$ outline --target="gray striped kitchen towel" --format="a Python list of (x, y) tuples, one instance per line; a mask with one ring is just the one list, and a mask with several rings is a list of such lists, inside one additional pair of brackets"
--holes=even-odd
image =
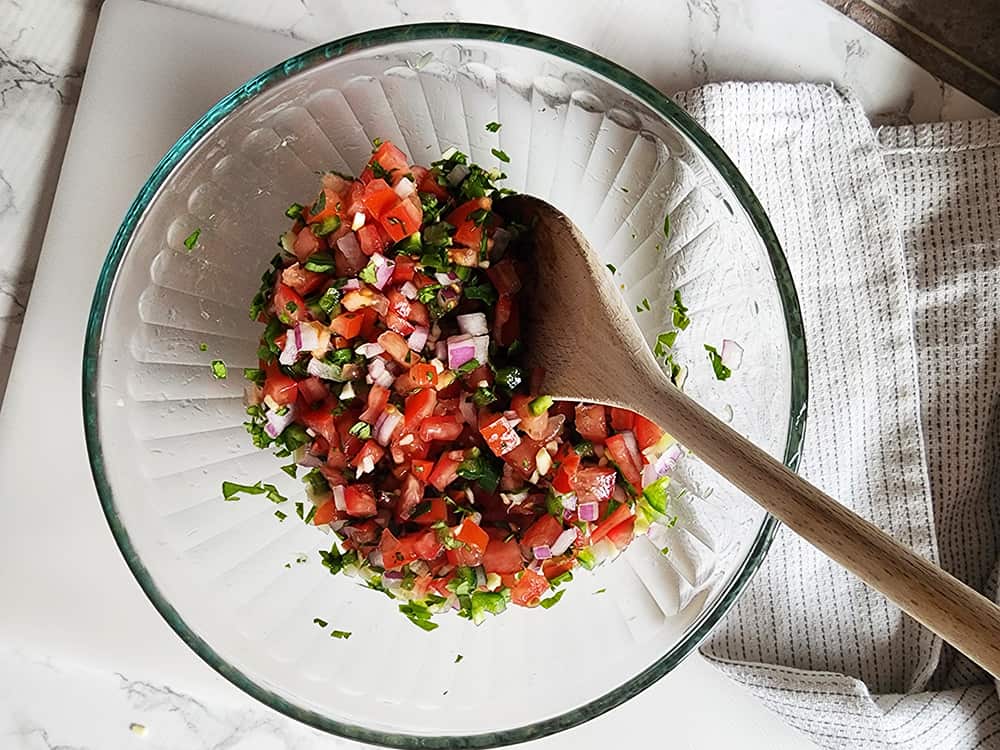
[[(812, 84), (728, 83), (704, 86), (676, 97), (729, 152), (760, 198), (784, 246), (800, 295), (809, 355), (809, 415), (801, 469), (803, 475), (922, 554), (990, 596), (997, 598), (1000, 526), (1000, 119), (873, 129), (855, 98), (832, 87)], [(733, 611), (701, 649), (706, 657), (820, 746), (831, 748), (1000, 748), (1000, 702), (994, 680), (787, 530), (781, 530), (759, 574)]]

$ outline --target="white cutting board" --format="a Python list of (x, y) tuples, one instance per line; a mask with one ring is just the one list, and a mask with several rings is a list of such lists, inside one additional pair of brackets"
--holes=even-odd
[[(198, 659), (154, 611), (123, 561), (105, 521), (91, 479), (83, 440), (80, 366), (86, 320), (100, 267), (121, 218), (156, 162), (186, 128), (223, 95), (255, 73), (304, 48), (304, 42), (134, 0), (107, 0), (103, 7), (54, 202), (53, 218), (47, 231), (0, 420), (0, 475), (3, 479), (0, 552), (0, 642), (51, 658), (144, 677), (212, 700), (252, 702)], [(594, 746), (637, 734), (668, 705), (674, 718), (666, 733), (672, 747), (800, 748), (809, 744), (701, 660), (693, 656), (669, 677), (624, 706), (580, 728), (536, 744), (544, 748)], [(664, 727), (654, 724), (650, 742), (664, 739)]]

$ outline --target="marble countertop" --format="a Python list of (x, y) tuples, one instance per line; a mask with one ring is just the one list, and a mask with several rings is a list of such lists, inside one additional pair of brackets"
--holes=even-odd
[[(306, 42), (323, 40), (379, 26), (434, 20), (477, 21), (524, 28), (559, 37), (592, 49), (628, 67), (667, 92), (728, 78), (831, 81), (854, 89), (874, 121), (931, 121), (988, 115), (980, 105), (936, 79), (819, 0), (614, 0), (603, 2), (510, 0), (487, 5), (464, 0), (377, 0), (364, 4), (310, 0), (172, 0), (162, 3), (277, 31)], [(231, 689), (207, 699), (185, 693), (151, 675), (134, 674), (130, 664), (89, 664), (84, 653), (77, 660), (56, 659), (39, 644), (0, 644), (0, 748), (114, 748), (130, 746), (164, 748), (275, 748), (350, 747), (281, 717)], [(0, 0), (0, 395), (5, 387), (46, 224), (56, 208), (51, 202), (99, 10), (99, 0)], [(745, 738), (744, 747), (794, 747), (808, 744), (776, 723), (733, 686), (718, 687), (741, 712), (733, 730), (757, 734)], [(577, 746), (589, 747), (608, 725), (603, 719), (573, 732)], [(695, 657), (682, 667), (694, 686), (704, 686), (704, 664)]]

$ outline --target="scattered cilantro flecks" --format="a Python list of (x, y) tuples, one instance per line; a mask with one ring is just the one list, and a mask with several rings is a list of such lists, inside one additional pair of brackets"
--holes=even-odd
[(494, 148), (491, 148), (491, 153), (498, 159), (502, 162), (506, 163), (510, 163), (510, 157), (502, 150)]
[(285, 216), (291, 219), (297, 219), (301, 216), (304, 206), (300, 204), (292, 202), (285, 212)]
[(413, 624), (422, 629), (429, 632), (437, 628), (438, 624), (431, 621), (432, 614), (427, 605), (417, 602), (410, 602), (408, 603), (399, 605), (399, 611), (403, 613)]
[(284, 521), (287, 516), (285, 513), (280, 510), (275, 510), (274, 515), (280, 521)]
[(208, 346), (206, 342), (201, 342), (199, 345), (199, 350), (203, 352), (205, 352), (208, 350)]
[(370, 439), (372, 435), (372, 426), (366, 422), (358, 421), (348, 429), (350, 434), (362, 440)]
[(322, 628), (326, 628), (328, 626), (328, 622), (319, 617), (313, 619), (313, 622), (317, 625)]
[(338, 630), (334, 630), (329, 634), (333, 638), (342, 639), (346, 639), (351, 638), (352, 632), (348, 631)]
[(455, 372), (460, 375), (463, 375), (473, 371), (480, 366), (480, 364), (477, 359), (474, 358), (469, 360), (456, 369)]
[(297, 478), (297, 473), (298, 465), (293, 462), (293, 463), (286, 465), (280, 467), (282, 471), (288, 475), (293, 478)]
[(670, 232), (670, 218), (669, 214), (665, 215), (663, 227), (664, 235), (667, 238), (669, 238)]
[(212, 374), (215, 379), (226, 379), (228, 372), (227, 367), (223, 361), (216, 359), (211, 362), (210, 367), (211, 365)]
[(674, 326), (684, 331), (689, 325), (691, 321), (687, 314), (688, 309), (683, 303), (681, 297), (680, 290), (675, 290), (673, 297), (674, 303), (671, 307), (672, 317)]
[(556, 593), (549, 597), (540, 601), (539, 604), (542, 608), (548, 609), (557, 604), (565, 593), (565, 590), (558, 590)]
[(464, 658), (462, 654), (457, 654), (454, 661), (456, 664), (462, 661), (463, 657)]
[(593, 592), (594, 595), (602, 594), (606, 592), (606, 588), (602, 588)]
[(201, 228), (196, 228), (191, 234), (187, 236), (183, 242), (184, 245), (187, 250), (190, 251), (194, 248), (197, 243), (200, 236)]
[(502, 127), (501, 123), (493, 121), (485, 125), (485, 129), (489, 132), (497, 133)]
[(705, 343), (704, 347), (707, 352), (713, 368), (715, 375), (718, 380), (725, 380), (729, 378), (732, 373), (731, 369), (722, 362), (722, 358), (714, 346)]
[(241, 485), (237, 483), (226, 481), (222, 483), (222, 491), (224, 500), (229, 501), (235, 501), (240, 499), (236, 496), (240, 493), (255, 495), (265, 494), (272, 503), (282, 503), (287, 501), (287, 498), (282, 495), (273, 484), (265, 484), (258, 482), (252, 485)]
[(660, 549), (660, 554), (666, 556), (669, 554), (669, 547), (662, 547), (664, 548)]
[(658, 334), (654, 347), (654, 353), (657, 358), (665, 357), (669, 354), (669, 350), (673, 347), (677, 336), (678, 332), (675, 328), (674, 330), (669, 331)]
[(617, 273), (617, 269), (615, 265), (608, 263), (610, 264), (606, 264), (606, 266), (613, 274)]

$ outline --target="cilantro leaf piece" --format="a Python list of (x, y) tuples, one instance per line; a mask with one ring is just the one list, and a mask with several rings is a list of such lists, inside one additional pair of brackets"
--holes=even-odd
[(539, 604), (542, 608), (548, 609), (552, 607), (559, 602), (559, 601), (565, 593), (565, 590), (559, 590), (553, 595), (540, 601)]
[(722, 357), (713, 345), (705, 344), (704, 347), (707, 352), (713, 368), (716, 378), (721, 381), (729, 378), (732, 373), (731, 369), (722, 362)]
[(491, 148), (491, 153), (498, 159), (502, 162), (506, 163), (510, 163), (510, 158), (504, 151), (495, 148)]
[(217, 359), (212, 361), (210, 364), (213, 378), (221, 380), (227, 378), (228, 371), (227, 367), (223, 361)]
[(190, 252), (196, 245), (200, 236), (201, 228), (196, 228), (193, 232), (184, 239), (183, 243), (186, 249)]
[(486, 131), (495, 133), (499, 131), (502, 126), (500, 122), (493, 121), (485, 125)]
[(349, 631), (337, 630), (333, 630), (330, 634), (331, 638), (343, 639), (347, 639), (351, 637), (352, 633)]
[(674, 327), (684, 331), (689, 325), (691, 321), (687, 314), (688, 309), (683, 303), (681, 297), (680, 290), (675, 290), (673, 297), (674, 303), (671, 307)]
[(328, 626), (328, 622), (319, 617), (313, 619), (313, 622), (317, 625), (322, 628), (326, 628)]

